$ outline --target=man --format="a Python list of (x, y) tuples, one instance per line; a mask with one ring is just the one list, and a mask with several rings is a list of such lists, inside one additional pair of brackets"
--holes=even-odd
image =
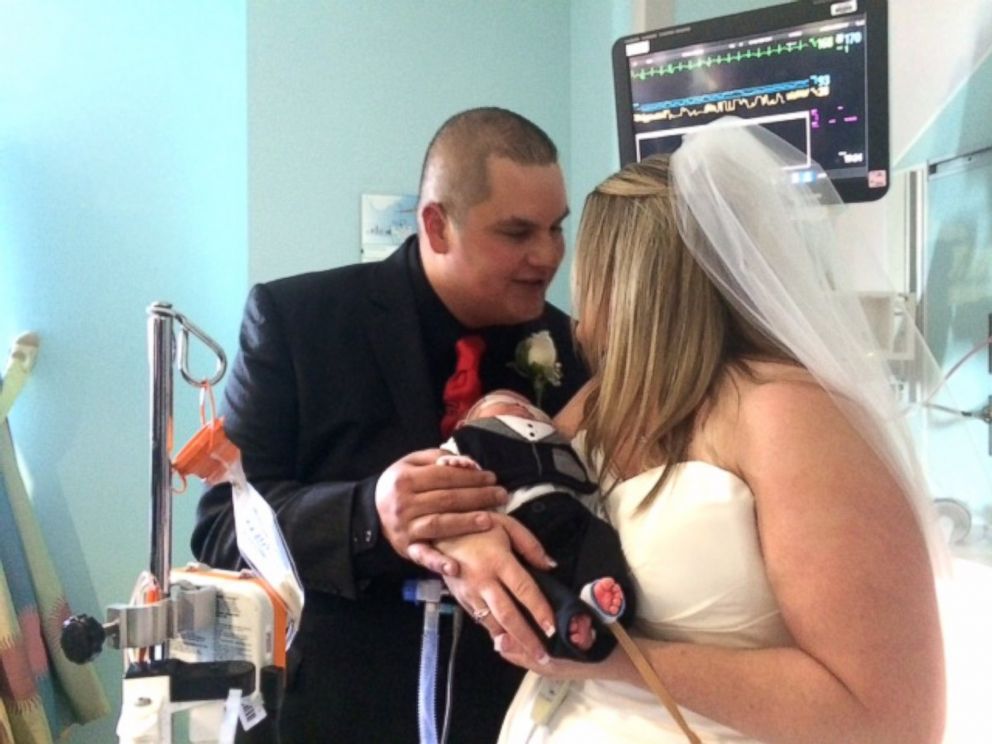
[[(242, 451), (247, 477), (275, 508), (308, 595), (282, 717), (284, 742), (342, 741), (413, 742), (417, 739), (416, 696), (423, 608), (401, 600), (401, 581), (419, 574), (412, 559), (439, 572), (456, 573), (460, 567), (431, 546), (430, 541), (486, 529), (505, 518), (485, 511), (507, 499), (491, 473), (436, 465), (446, 382), (455, 368), (455, 343), (469, 332), (482, 337), (485, 347), (479, 372), (484, 390), (507, 387), (533, 398), (533, 383), (510, 368), (519, 342), (541, 330), (551, 332), (563, 370), (562, 385), (544, 390), (545, 409), (554, 414), (586, 380), (586, 373), (572, 346), (569, 318), (545, 302), (545, 293), (563, 257), (562, 223), (568, 211), (556, 149), (546, 134), (526, 119), (503, 109), (483, 108), (459, 113), (443, 125), (428, 148), (421, 178), (417, 233), (385, 261), (293, 277), (253, 287), (247, 302), (238, 355), (224, 394), (225, 429)], [(484, 631), (474, 625), (465, 629), (457, 649), (450, 742), (493, 741), (521, 673), (497, 658)], [(208, 489), (201, 500), (191, 546), (199, 559), (214, 566), (238, 566), (229, 487)], [(451, 623), (443, 624), (438, 690), (444, 690)], [(523, 620), (494, 600), (493, 614), (514, 634)], [(522, 567), (513, 560), (500, 570), (507, 586), (517, 586)], [(541, 645), (526, 628), (517, 636), (538, 654)]]

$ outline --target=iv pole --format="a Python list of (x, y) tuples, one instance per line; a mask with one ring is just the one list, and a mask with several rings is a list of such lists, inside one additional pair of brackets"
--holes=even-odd
[[(227, 360), (222, 348), (187, 318), (164, 302), (156, 302), (148, 308), (148, 343), (151, 396), (151, 490), (149, 571), (158, 590), (132, 603), (109, 605), (104, 625), (88, 615), (71, 616), (63, 625), (61, 644), (68, 659), (83, 664), (97, 657), (106, 641), (120, 649), (146, 649), (147, 656), (128, 666), (123, 679), (122, 708), (117, 730), (121, 744), (152, 742), (166, 743), (172, 740), (171, 717), (175, 704), (190, 704), (205, 701), (230, 699), (231, 690), (247, 696), (255, 690), (255, 665), (247, 661), (185, 662), (168, 657), (168, 640), (187, 630), (201, 630), (214, 624), (217, 592), (213, 586), (170, 587), (172, 523), (173, 365), (177, 362), (184, 380), (197, 388), (218, 383), (226, 372)], [(217, 368), (210, 378), (197, 379), (189, 372), (188, 349), (190, 333), (195, 336), (217, 356)], [(178, 343), (174, 334), (175, 321), (181, 325)]]
[[(161, 599), (167, 599), (170, 594), (170, 573), (172, 562), (172, 471), (171, 452), (173, 440), (173, 367), (177, 355), (181, 376), (194, 387), (217, 384), (224, 376), (227, 366), (226, 354), (218, 344), (188, 319), (166, 302), (155, 302), (148, 309), (148, 323), (150, 378), (151, 503), (150, 512), (150, 547), (149, 570), (158, 585)], [(211, 378), (197, 379), (189, 372), (188, 355), (188, 342), (190, 332), (203, 342), (217, 356), (217, 368)], [(168, 641), (155, 647), (152, 658), (163, 659), (168, 656)], [(176, 349), (173, 325), (176, 320), (180, 323), (181, 332)]]
[[(172, 504), (171, 483), (172, 478), (171, 451), (173, 428), (173, 322), (175, 314), (170, 303), (156, 302), (148, 308), (148, 319), (151, 386), (150, 408), (151, 475), (150, 540), (149, 571), (159, 586), (161, 598), (168, 598), (170, 592), (169, 575), (171, 567)], [(167, 640), (152, 650), (153, 658), (164, 659), (168, 654)]]

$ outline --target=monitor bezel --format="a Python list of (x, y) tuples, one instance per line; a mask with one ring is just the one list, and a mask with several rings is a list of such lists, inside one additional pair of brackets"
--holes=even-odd
[[(636, 145), (633, 125), (632, 96), (626, 50), (628, 44), (644, 41), (652, 42), (652, 51), (674, 49), (700, 43), (707, 43), (843, 17), (831, 14), (831, 6), (843, 4), (843, 0), (799, 0), (789, 3), (623, 36), (614, 43), (612, 50), (616, 112), (621, 166), (636, 160)], [(884, 186), (870, 186), (868, 177), (830, 179), (844, 202), (861, 202), (877, 200), (887, 192), (890, 179), (888, 75), (888, 21), (886, 0), (857, 0), (856, 12), (865, 12), (868, 32), (866, 45), (866, 123), (869, 145), (867, 152), (867, 173), (885, 172)]]

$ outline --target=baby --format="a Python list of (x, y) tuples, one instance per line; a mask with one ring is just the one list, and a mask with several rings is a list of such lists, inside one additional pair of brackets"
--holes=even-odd
[(505, 510), (532, 531), (558, 565), (549, 573), (527, 567), (555, 611), (556, 633), (546, 643), (550, 655), (590, 662), (603, 660), (615, 646), (615, 638), (603, 629), (597, 611), (607, 618), (633, 619), (633, 587), (617, 535), (611, 526), (594, 514), (596, 486), (589, 478), (583, 464), (566, 439), (556, 431), (549, 417), (522, 396), (505, 389), (485, 395), (469, 410), (452, 435), (441, 447), (454, 454), (440, 457), (437, 463), (452, 466), (488, 469), (496, 474), (498, 482), (511, 494)]

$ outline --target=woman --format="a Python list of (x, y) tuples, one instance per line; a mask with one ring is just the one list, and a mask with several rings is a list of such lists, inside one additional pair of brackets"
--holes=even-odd
[[(641, 647), (704, 742), (938, 742), (943, 728), (943, 657), (923, 494), (917, 492), (918, 473), (883, 366), (855, 296), (845, 293), (817, 193), (787, 184), (783, 167), (796, 156), (784, 142), (757, 128), (727, 125), (690, 135), (675, 155), (632, 164), (601, 184), (586, 200), (577, 245), (573, 289), (579, 323), (577, 334), (594, 374), (584, 396), (564, 412), (605, 491), (604, 509), (620, 535), (637, 587), (638, 618), (633, 629)], [(684, 737), (620, 650), (598, 665), (533, 658), (504, 634), (497, 643), (505, 658), (531, 670), (507, 715), (500, 741), (684, 741)], [(566, 693), (543, 678), (571, 680)]]

